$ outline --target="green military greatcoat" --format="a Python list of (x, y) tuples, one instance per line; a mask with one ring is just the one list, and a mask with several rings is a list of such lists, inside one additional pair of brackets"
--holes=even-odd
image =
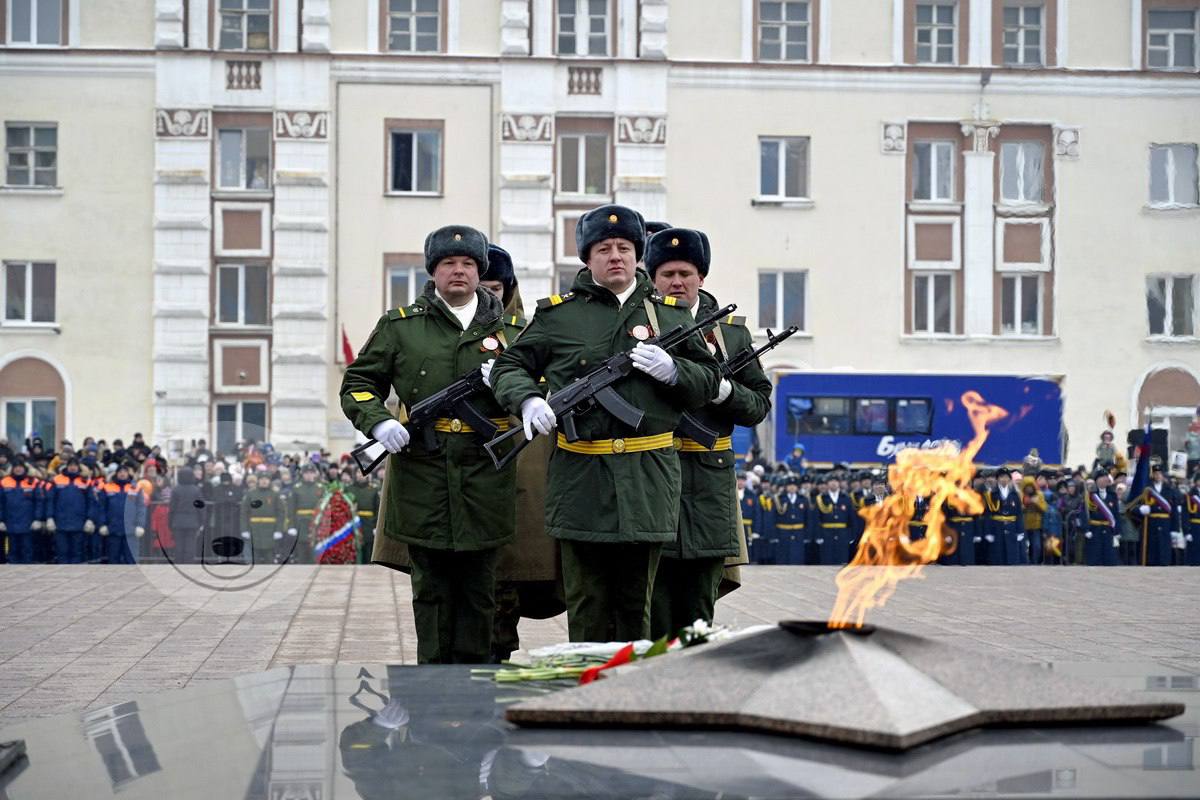
[[(403, 403), (409, 406), (440, 390), (503, 351), (521, 331), (520, 320), (504, 316), (501, 304), (490, 292), (477, 288), (478, 309), (466, 331), (435, 293), (431, 281), (414, 304), (390, 311), (381, 318), (360, 352), (344, 374), (340, 395), (343, 410), (357, 429), (369, 436), (374, 425), (393, 416), (383, 404), (392, 388)], [(418, 434), (401, 453), (391, 455), (381, 511), (388, 520), (382, 534), (402, 542), (435, 550), (474, 551), (495, 549), (512, 539), (514, 531), (515, 469), (497, 471), (476, 436), (461, 429), (461, 421), (445, 419), (448, 430), (436, 432), (438, 447), (430, 452)], [(484, 416), (507, 425), (507, 414), (487, 393), (480, 393), (472, 402)]]
[[(293, 558), (296, 563), (311, 564), (314, 559), (310, 537), (310, 528), (314, 519), (316, 509), (324, 494), (324, 484), (316, 481), (310, 482), (302, 480), (293, 485), (289, 492), (287, 502), (288, 512), (287, 516), (289, 529), (294, 528), (297, 532), (297, 539), (294, 544)], [(285, 546), (285, 553), (293, 547), (290, 543)]]
[(241, 506), (241, 530), (250, 532), (256, 563), (272, 563), (274, 556), (274, 532), (281, 532), (286, 518), (284, 505), (276, 491), (270, 488), (265, 489), (254, 487), (247, 490), (242, 499)]

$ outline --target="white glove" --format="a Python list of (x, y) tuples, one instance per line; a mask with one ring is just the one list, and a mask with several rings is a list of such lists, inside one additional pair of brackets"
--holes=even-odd
[(105, 536), (109, 535), (109, 529), (107, 525), (101, 525), (99, 529), (100, 536)]
[(816, 544), (820, 545), (825, 543), (823, 538), (821, 539), (816, 539)]
[(145, 530), (142, 526), (135, 526), (135, 536), (140, 539), (144, 536)]
[(0, 532), (3, 532), (7, 530), (6, 526), (4, 522), (0, 521)]
[(86, 520), (83, 527), (83, 531), (86, 533), (93, 533), (95, 530), (95, 523), (91, 520)]
[(43, 527), (43, 522), (39, 520), (34, 520), (31, 524), (31, 531), (40, 531)]
[(677, 382), (678, 372), (672, 357), (663, 349), (655, 345), (649, 345), (643, 342), (639, 342), (630, 354), (634, 367), (658, 381), (671, 385)]
[(273, 539), (277, 541), (282, 540), (284, 534), (280, 531), (275, 531), (273, 534)]
[(988, 543), (994, 543), (995, 539), (994, 535), (989, 534), (984, 537)]
[(1021, 542), (1019, 541), (1023, 541), (1025, 537), (1023, 533), (1018, 533), (1016, 537), (1016, 541)]
[(1090, 539), (1093, 537), (1093, 533), (1089, 530), (1084, 533), (1084, 535), (1086, 539)]
[(1140, 514), (1145, 515), (1149, 515), (1151, 511), (1150, 505), (1145, 504), (1141, 504), (1138, 509)]
[(290, 536), (297, 536), (297, 530), (295, 527), (292, 527), (288, 528), (287, 533)]
[(973, 537), (973, 543), (978, 543), (982, 541), (981, 537)]
[(251, 535), (249, 531), (244, 531), (242, 532), (241, 533), (241, 538), (248, 541), (251, 539)]
[(489, 388), (491, 388), (490, 378), (490, 374), (496, 359), (493, 358), (488, 360), (480, 367), (484, 384)]
[(712, 403), (719, 404), (723, 403), (728, 399), (732, 392), (732, 384), (727, 378), (721, 378), (717, 395), (713, 399)]
[(45, 525), (47, 532), (56, 532), (56, 524), (54, 518), (47, 518)]
[(1188, 533), (1185, 537), (1186, 542), (1192, 542), (1194, 541), (1193, 534)]
[(1120, 538), (1119, 535), (1114, 535), (1112, 538), (1112, 545), (1115, 549), (1119, 547)]
[(521, 403), (521, 413), (526, 439), (531, 441), (534, 437), (534, 430), (543, 435), (549, 435), (556, 425), (556, 417), (548, 402), (540, 397), (530, 397)]
[(406, 708), (397, 700), (389, 699), (388, 703), (370, 719), (373, 724), (390, 730), (394, 730), (409, 724), (410, 715)]
[(378, 423), (371, 429), (371, 436), (379, 442), (390, 453), (398, 453), (409, 444), (410, 435), (406, 428), (398, 421), (393, 419), (388, 419)]

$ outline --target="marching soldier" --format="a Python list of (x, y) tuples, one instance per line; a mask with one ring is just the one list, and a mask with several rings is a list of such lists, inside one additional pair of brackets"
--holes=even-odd
[(254, 564), (273, 564), (277, 545), (283, 538), (282, 526), (286, 517), (284, 507), (277, 493), (271, 486), (271, 476), (265, 470), (257, 475), (256, 482), (243, 496), (241, 502), (241, 536), (253, 549)]
[(820, 563), (824, 565), (837, 565), (847, 563), (849, 526), (854, 513), (852, 503), (846, 492), (842, 491), (838, 478), (834, 476), (828, 481), (828, 490), (819, 494), (814, 503), (816, 524), (814, 532), (820, 555)]
[(570, 639), (576, 641), (607, 640), (611, 624), (618, 640), (644, 639), (649, 633), (651, 592), (662, 546), (677, 537), (681, 474), (673, 439), (682, 412), (701, 408), (717, 395), (719, 379), (717, 364), (697, 336), (668, 351), (644, 342), (656, 333), (692, 323), (691, 315), (674, 298), (658, 295), (646, 274), (635, 270), (646, 240), (641, 214), (615, 204), (594, 209), (581, 216), (576, 229), (577, 250), (588, 269), (580, 271), (570, 292), (539, 301), (538, 312), (519, 340), (498, 359), (490, 377), (497, 399), (513, 413), (520, 412), (527, 438), (553, 432), (557, 421), (537, 382), (543, 376), (551, 393), (591, 371), (610, 356), (631, 350), (636, 371), (612, 387), (623, 399), (645, 412), (640, 428), (632, 428), (598, 407), (577, 419), (578, 442), (558, 433), (549, 468), (546, 508), (547, 532), (560, 540)]
[[(768, 415), (773, 386), (756, 360), (728, 378), (720, 378), (718, 391), (703, 408), (693, 413), (693, 418), (717, 433), (718, 439), (711, 449), (678, 431), (674, 440), (682, 475), (677, 538), (664, 544), (654, 582), (651, 615), (651, 638), (672, 634), (699, 619), (712, 622), (718, 590), (727, 559), (739, 557), (742, 547), (731, 435), (735, 425), (755, 426)], [(701, 289), (710, 269), (711, 250), (707, 236), (700, 231), (669, 227), (648, 239), (644, 263), (659, 294), (673, 299), (696, 317), (711, 314), (720, 307), (715, 297)], [(710, 351), (723, 361), (753, 347), (753, 339), (742, 317), (728, 317), (704, 333)]]
[(806, 545), (809, 535), (809, 519), (811, 510), (808, 498), (800, 493), (796, 476), (789, 474), (785, 480), (784, 493), (778, 498), (776, 527), (779, 533), (782, 552), (780, 563), (802, 565), (806, 563)]
[(1142, 535), (1140, 557), (1142, 566), (1172, 566), (1171, 541), (1171, 531), (1182, 531), (1180, 511), (1175, 492), (1165, 480), (1161, 462), (1156, 456), (1150, 462), (1150, 482), (1138, 497), (1130, 499), (1135, 522), (1140, 524)]
[(318, 468), (311, 462), (306, 462), (301, 470), (301, 481), (293, 485), (287, 498), (287, 536), (292, 537), (290, 541), (281, 542), (281, 558), (287, 558), (289, 553), (293, 554), (294, 563), (312, 564), (314, 559), (310, 534), (311, 525), (324, 492), (323, 486), (317, 482)]
[(1107, 470), (1102, 468), (1094, 473), (1095, 488), (1085, 492), (1085, 506), (1088, 526), (1083, 535), (1085, 539), (1084, 548), (1085, 564), (1089, 566), (1114, 566), (1118, 563), (1116, 551), (1113, 540), (1118, 534), (1119, 501), (1116, 492), (1110, 488), (1111, 478)]
[[(499, 548), (514, 538), (515, 469), (495, 470), (475, 432), (458, 418), (439, 419), (434, 426), (436, 446), (431, 449), (422, 439), (411, 441), (409, 432), (383, 404), (392, 388), (405, 404), (417, 403), (495, 358), (521, 330), (506, 323), (500, 301), (478, 285), (488, 266), (487, 239), (481, 231), (452, 224), (429, 233), (424, 248), (426, 267), (432, 278), (414, 304), (389, 311), (379, 321), (354, 362), (346, 368), (341, 389), (342, 409), (357, 429), (379, 441), (390, 453), (389, 479), (383, 504), (388, 522), (382, 533), (408, 545), (412, 568), (413, 607), (420, 663), (483, 663), (490, 660), (495, 597), (494, 587)], [(472, 400), (478, 410), (502, 429), (508, 429), (508, 418), (492, 398), (483, 393)]]
[(1011, 474), (1007, 468), (1002, 468), (996, 472), (997, 487), (990, 489), (983, 495), (987, 517), (985, 538), (988, 544), (988, 563), (992, 565), (1014, 565), (1027, 562), (1020, 561), (1019, 548), (1023, 541), (1023, 514), (1021, 499), (1011, 484)]
[(91, 508), (89, 482), (80, 474), (80, 462), (74, 456), (62, 466), (60, 474), (56, 475), (46, 496), (46, 530), (55, 536), (55, 560), (59, 563), (82, 563), (84, 559), (84, 536), (94, 531), (94, 522), (88, 515)]

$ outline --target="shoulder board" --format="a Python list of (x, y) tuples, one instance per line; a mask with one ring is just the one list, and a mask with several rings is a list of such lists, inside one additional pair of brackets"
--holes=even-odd
[(650, 295), (650, 299), (660, 304), (667, 306), (677, 306), (678, 304), (677, 300), (672, 296), (665, 296), (657, 292)]
[(59, 474), (54, 477), (53, 484), (56, 485), (67, 485), (70, 483), (70, 479), (64, 474)]
[(0, 487), (7, 488), (11, 488), (16, 486), (17, 482), (12, 478), (8, 476), (4, 476), (0, 481)]
[(723, 324), (730, 326), (739, 326), (744, 327), (746, 324), (746, 317), (742, 316), (731, 315), (719, 321)]
[(426, 313), (425, 307), (417, 304), (413, 304), (405, 307), (399, 307), (395, 309), (389, 310), (388, 315), (389, 320), (409, 319), (420, 316)]
[(507, 325), (520, 328), (524, 328), (527, 322), (521, 317), (513, 315), (514, 316), (505, 316), (503, 322)]
[(574, 292), (567, 292), (560, 295), (553, 295), (549, 297), (538, 300), (537, 305), (538, 309), (544, 309), (559, 305), (575, 298)]

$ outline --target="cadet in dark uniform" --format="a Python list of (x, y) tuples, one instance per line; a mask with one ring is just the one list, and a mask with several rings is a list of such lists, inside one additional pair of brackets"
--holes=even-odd
[(829, 482), (828, 491), (820, 493), (814, 502), (815, 510), (815, 523), (814, 534), (819, 551), (821, 565), (838, 565), (847, 563), (849, 527), (854, 513), (852, 503), (847, 493), (841, 490), (839, 479), (835, 476)]
[(985, 539), (988, 543), (988, 563), (992, 565), (1016, 565), (1024, 562), (1020, 561), (1018, 534), (1023, 535), (1023, 511), (1021, 497), (1011, 483), (1011, 473), (1005, 467), (996, 473), (997, 487), (986, 492), (983, 496), (987, 518)]
[(374, 544), (377, 516), (380, 500), (379, 490), (365, 473), (359, 472), (355, 477), (353, 486), (349, 490), (353, 496), (360, 521), (360, 546), (358, 556), (358, 563), (362, 564), (369, 563)]
[(810, 504), (807, 497), (800, 493), (796, 475), (789, 474), (785, 479), (784, 493), (777, 498), (777, 509), (776, 528), (778, 532), (781, 546), (781, 554), (778, 563), (801, 565), (806, 563), (806, 545), (809, 535)]
[[(698, 619), (712, 622), (720, 582), (727, 558), (739, 556), (741, 542), (734, 456), (731, 437), (735, 425), (755, 426), (768, 415), (773, 386), (756, 360), (729, 378), (720, 378), (718, 391), (708, 404), (692, 414), (696, 420), (717, 433), (717, 443), (710, 449), (678, 432), (674, 441), (682, 476), (677, 539), (664, 544), (654, 584), (651, 615), (651, 638), (673, 634)], [(707, 236), (700, 231), (669, 227), (648, 239), (644, 263), (659, 293), (676, 301), (696, 317), (714, 313), (720, 306), (716, 298), (701, 289), (710, 269), (711, 250)], [(723, 361), (753, 346), (753, 338), (741, 317), (729, 317), (705, 332), (710, 351)]]
[(739, 471), (736, 475), (736, 486), (742, 524), (748, 550), (748, 560), (752, 563), (757, 563), (759, 550), (759, 540), (757, 515), (758, 503), (758, 496), (756, 491), (748, 485), (746, 473)]
[(310, 564), (314, 562), (313, 547), (310, 540), (311, 528), (317, 507), (324, 493), (324, 486), (316, 481), (318, 470), (314, 463), (308, 462), (301, 468), (301, 481), (292, 486), (287, 501), (288, 536), (295, 539), (281, 543), (281, 558), (287, 558), (291, 552), (294, 563)]
[(254, 564), (273, 564), (277, 542), (283, 538), (282, 528), (286, 518), (284, 506), (277, 493), (271, 486), (271, 480), (268, 473), (262, 472), (256, 476), (254, 485), (246, 491), (241, 500), (241, 522), (242, 538), (253, 547)]
[(1192, 485), (1182, 502), (1183, 519), (1186, 547), (1186, 558), (1185, 563), (1189, 566), (1200, 566), (1200, 470), (1193, 477)]
[(1180, 521), (1180, 504), (1173, 489), (1164, 479), (1161, 461), (1152, 457), (1150, 468), (1151, 481), (1139, 496), (1129, 498), (1132, 519), (1143, 535), (1139, 548), (1140, 564), (1147, 566), (1172, 566), (1171, 541), (1171, 532), (1183, 530)]
[(560, 540), (571, 641), (607, 640), (611, 626), (618, 640), (645, 638), (649, 633), (651, 590), (663, 544), (677, 539), (681, 474), (673, 440), (682, 411), (701, 409), (718, 393), (718, 366), (698, 335), (669, 352), (643, 342), (653, 334), (693, 323), (691, 315), (675, 299), (657, 294), (647, 274), (635, 270), (645, 243), (644, 222), (638, 213), (615, 204), (594, 209), (581, 216), (576, 229), (577, 250), (588, 269), (579, 272), (571, 292), (538, 301), (538, 311), (520, 338), (497, 360), (490, 379), (497, 399), (513, 413), (520, 413), (527, 437), (551, 434), (557, 422), (537, 382), (543, 376), (551, 393), (592, 370), (610, 356), (631, 350), (636, 372), (613, 386), (617, 394), (646, 414), (639, 429), (629, 427), (598, 406), (577, 418), (580, 441), (570, 442), (560, 432), (550, 461), (546, 506), (546, 532)]
[(1113, 538), (1118, 536), (1119, 500), (1116, 493), (1111, 487), (1111, 477), (1106, 469), (1098, 469), (1094, 475), (1095, 489), (1085, 491), (1085, 504), (1088, 528), (1085, 532), (1084, 555), (1086, 566), (1117, 566), (1117, 549), (1113, 543)]
[[(383, 404), (393, 388), (403, 403), (417, 403), (495, 357), (520, 329), (506, 324), (500, 301), (478, 285), (487, 268), (487, 238), (468, 226), (447, 226), (430, 233), (424, 247), (426, 268), (433, 278), (414, 304), (385, 313), (344, 375), (340, 394), (343, 410), (356, 428), (380, 442), (391, 454), (384, 504), (387, 522), (382, 534), (408, 544), (412, 567), (413, 608), (417, 634), (419, 663), (483, 663), (490, 660), (494, 604), (494, 580), (499, 548), (511, 540), (514, 532), (515, 469), (496, 470), (473, 430), (459, 419), (441, 419), (435, 424), (436, 446), (430, 450), (421, 438), (410, 442), (410, 433)], [(506, 413), (483, 392), (473, 400), (476, 409), (502, 429), (509, 427)]]

